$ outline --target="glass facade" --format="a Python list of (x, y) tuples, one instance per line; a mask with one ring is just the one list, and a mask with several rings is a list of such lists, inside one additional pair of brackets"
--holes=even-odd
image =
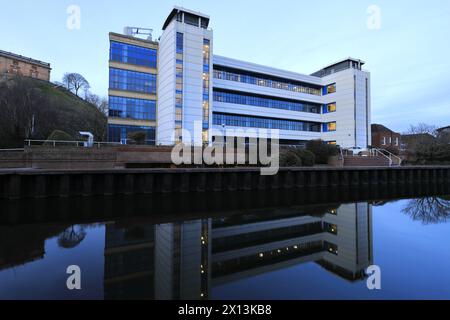
[(320, 113), (320, 105), (316, 104), (302, 102), (293, 100), (273, 98), (255, 95), (244, 93), (238, 93), (215, 89), (213, 93), (214, 101), (221, 102), (253, 106), (279, 109), (302, 112), (316, 113)]
[(211, 58), (210, 51), (210, 40), (204, 38), (203, 43), (203, 103), (202, 107), (203, 111), (203, 142), (209, 142), (208, 132), (209, 128), (210, 112), (210, 56)]
[(184, 67), (184, 59), (183, 55), (184, 51), (184, 37), (183, 33), (177, 33), (176, 38), (176, 81), (175, 104), (175, 142), (182, 142), (182, 134), (183, 112), (183, 89), (184, 81), (183, 77)]
[(130, 141), (129, 137), (130, 133), (137, 132), (146, 132), (145, 144), (150, 145), (155, 145), (155, 127), (139, 126), (130, 126), (122, 125), (108, 124), (108, 140), (111, 142), (119, 142), (123, 144), (128, 144)]
[(156, 78), (157, 78), (155, 74), (151, 74), (132, 71), (113, 68), (110, 68), (109, 83), (110, 90), (112, 89), (137, 92), (149, 94), (156, 94)]
[(126, 118), (143, 120), (156, 121), (156, 100), (147, 100), (131, 98), (120, 97), (114, 96), (109, 96), (109, 116), (111, 117)]
[(267, 75), (258, 74), (249, 72), (242, 70), (231, 69), (219, 66), (214, 66), (214, 78), (245, 83), (266, 87), (284, 90), (315, 95), (319, 96), (322, 94), (320, 86), (309, 85), (304, 83), (291, 80), (278, 78)]
[(157, 68), (157, 50), (128, 44), (111, 41), (110, 50), (110, 60), (119, 62), (124, 63), (142, 66), (153, 68)]
[(213, 113), (213, 124), (222, 126), (223, 125), (227, 126), (260, 128), (271, 129), (287, 130), (296, 131), (305, 131), (320, 132), (320, 123), (303, 121), (288, 120), (269, 118), (246, 116), (218, 113)]

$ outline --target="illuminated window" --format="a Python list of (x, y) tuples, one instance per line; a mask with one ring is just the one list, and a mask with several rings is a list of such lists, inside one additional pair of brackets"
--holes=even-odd
[(328, 123), (327, 126), (327, 131), (330, 132), (336, 131), (337, 127), (336, 122), (330, 122), (332, 123)]
[(325, 222), (324, 224), (325, 230), (329, 233), (336, 235), (338, 234), (338, 226), (334, 224), (330, 224)]
[(336, 103), (330, 103), (332, 104), (328, 104), (327, 107), (327, 111), (328, 113), (335, 112), (336, 112)]
[(331, 84), (327, 86), (326, 85), (326, 89), (324, 93), (327, 94), (335, 93), (336, 91), (336, 84), (334, 83), (335, 84)]
[(335, 141), (328, 141), (327, 144), (330, 145), (337, 145), (337, 142)]

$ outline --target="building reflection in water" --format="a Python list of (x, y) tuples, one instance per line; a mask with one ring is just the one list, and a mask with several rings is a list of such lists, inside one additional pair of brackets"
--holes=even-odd
[(241, 279), (308, 262), (314, 262), (345, 280), (358, 281), (365, 279), (365, 270), (373, 263), (372, 248), (372, 206), (367, 203), (357, 203), (332, 206), (308, 206), (258, 211), (221, 218), (206, 219), (187, 222), (166, 224), (153, 226), (140, 223), (131, 226), (112, 224), (106, 226), (104, 287), (105, 299), (209, 299), (213, 287)]

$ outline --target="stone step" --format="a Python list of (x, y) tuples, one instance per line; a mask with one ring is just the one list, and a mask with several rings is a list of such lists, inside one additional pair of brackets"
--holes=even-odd
[(383, 157), (374, 157), (352, 156), (345, 156), (344, 159), (344, 166), (349, 167), (361, 167), (365, 166), (372, 167), (384, 167), (389, 166), (389, 161), (387, 158)]

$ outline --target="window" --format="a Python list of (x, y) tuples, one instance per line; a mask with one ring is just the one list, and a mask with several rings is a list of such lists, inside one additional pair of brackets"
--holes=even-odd
[(184, 38), (184, 37), (183, 33), (179, 33), (179, 31), (176, 36), (176, 47), (177, 53), (183, 53), (184, 47), (184, 42), (183, 44)]
[(125, 70), (120, 69), (110, 68), (110, 81), (109, 85), (110, 89), (114, 89), (128, 91), (139, 92), (149, 94), (156, 94), (156, 74), (151, 74), (131, 71)]
[(124, 144), (126, 144), (130, 142), (129, 138), (129, 134), (133, 132), (145, 132), (146, 135), (145, 144), (151, 145), (155, 145), (155, 127), (139, 126), (132, 126), (120, 125), (108, 124), (108, 142), (118, 142)]
[(336, 83), (328, 85), (324, 89), (324, 95), (331, 94), (331, 93), (335, 93), (336, 91)]
[(336, 112), (336, 103), (332, 103), (325, 105), (323, 108), (323, 112), (324, 114), (329, 113)]
[(326, 241), (324, 241), (324, 247), (325, 251), (326, 251), (332, 254), (337, 255), (338, 255), (338, 246), (334, 244), (330, 243)]
[(395, 146), (399, 146), (399, 139), (397, 136), (395, 139)]
[(214, 101), (228, 103), (245, 105), (269, 108), (281, 109), (293, 111), (315, 113), (320, 113), (320, 105), (316, 104), (287, 99), (275, 98), (264, 96), (257, 95), (246, 93), (239, 93), (225, 90), (215, 89), (213, 93), (213, 97)]
[(113, 96), (109, 96), (109, 116), (111, 117), (126, 118), (144, 120), (156, 120), (156, 100), (149, 100), (129, 98)]
[[(203, 130), (209, 130), (210, 112), (210, 55), (211, 50), (210, 47), (210, 39), (204, 39), (203, 42), (203, 105), (202, 103), (203, 111)], [(207, 135), (203, 134), (203, 142), (208, 142), (204, 139), (210, 137)]]
[(259, 117), (245, 116), (231, 114), (215, 113), (213, 115), (213, 124), (221, 126), (246, 127), (258, 128), (273, 129), (296, 131), (303, 131), (320, 132), (320, 123), (313, 122), (301, 121), (279, 119)]
[(292, 80), (279, 78), (268, 75), (254, 73), (242, 70), (233, 69), (220, 66), (214, 66), (214, 78), (219, 79), (238, 82), (261, 86), (265, 87), (269, 87), (282, 90), (285, 90), (302, 93), (316, 95), (321, 96), (320, 86), (309, 85), (309, 84)]
[(188, 13), (184, 13), (184, 22), (187, 24), (198, 27), (199, 25), (199, 17)]
[(334, 103), (330, 104), (327, 106), (327, 108), (329, 113), (334, 112), (336, 112), (336, 104)]
[(328, 123), (324, 123), (323, 126), (323, 132), (333, 132), (337, 130), (337, 127), (336, 122), (332, 122)]
[(387, 145), (386, 144), (386, 138), (387, 137), (383, 136), (382, 143), (383, 146)]
[(184, 72), (184, 34), (177, 31), (176, 38), (176, 77), (175, 100), (175, 142), (182, 142), (183, 114), (183, 108)]
[(324, 222), (324, 228), (326, 231), (326, 232), (336, 235), (338, 234), (338, 226), (334, 224), (329, 224), (331, 223)]
[(337, 145), (337, 141), (328, 141), (327, 144), (330, 145)]
[(157, 50), (155, 49), (146, 48), (134, 45), (127, 44), (111, 41), (110, 54), (110, 60), (129, 64), (138, 65), (153, 68), (157, 68)]

